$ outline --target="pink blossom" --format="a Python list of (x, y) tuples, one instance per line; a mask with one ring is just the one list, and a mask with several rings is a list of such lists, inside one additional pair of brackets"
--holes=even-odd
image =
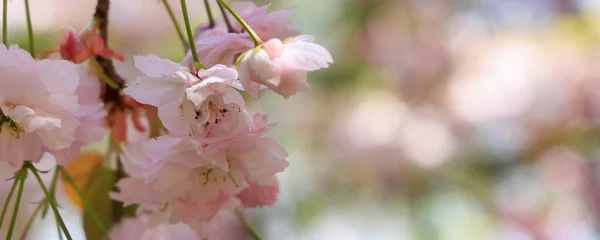
[[(298, 35), (300, 32), (294, 29), (291, 23), (287, 18), (292, 11), (292, 9), (281, 9), (269, 12), (267, 12), (267, 8), (271, 5), (265, 5), (258, 7), (251, 1), (238, 1), (233, 4), (232, 8), (238, 13), (259, 36), (262, 40), (269, 40), (275, 38), (284, 39)], [(244, 32), (242, 27), (228, 12), (228, 16), (234, 29), (238, 32)]]
[(265, 85), (270, 89), (287, 98), (295, 94), (296, 91), (310, 87), (306, 80), (306, 72), (328, 67), (329, 63), (333, 62), (331, 55), (325, 48), (317, 44), (312, 43), (314, 37), (306, 35), (302, 35), (282, 41), (278, 39), (272, 39), (268, 41), (261, 46), (248, 51), (242, 55), (239, 64), (239, 68), (240, 80), (245, 90), (253, 97), (258, 98), (261, 84)]
[[(196, 140), (194, 136), (181, 137), (175, 136), (163, 136), (141, 142), (124, 145), (121, 157), (124, 166), (131, 177), (121, 180), (118, 184), (120, 192), (111, 194), (113, 198), (120, 200), (127, 204), (149, 204), (159, 206), (165, 204), (169, 207), (169, 221), (192, 223), (209, 221), (218, 212), (222, 205), (252, 185), (273, 185), (273, 175), (284, 170), (288, 165), (287, 158), (287, 152), (271, 138), (262, 137), (274, 124), (268, 124), (265, 116), (255, 114), (252, 124), (246, 124), (244, 128), (231, 138), (208, 144)], [(265, 193), (263, 199), (267, 205), (270, 201)]]
[[(197, 51), (200, 58), (200, 62), (206, 66), (212, 66), (218, 64), (223, 64), (228, 66), (232, 66), (236, 57), (254, 46), (253, 42), (247, 33), (230, 33), (212, 30), (211, 33), (207, 33), (202, 35), (204, 37), (196, 38), (195, 42)], [(187, 66), (191, 66), (193, 62), (192, 53), (188, 53), (181, 63)]]
[(75, 113), (76, 118), (79, 120), (80, 124), (75, 133), (76, 140), (69, 148), (58, 151), (51, 152), (56, 158), (57, 163), (61, 165), (65, 165), (79, 155), (82, 146), (86, 144), (102, 140), (106, 132), (105, 122), (105, 118), (107, 114), (105, 109), (104, 104), (101, 100), (101, 89), (98, 79), (83, 65), (78, 65), (77, 70), (79, 78), (79, 84), (75, 92), (78, 98), (79, 107)]
[(241, 206), (239, 200), (235, 198), (230, 198), (222, 204), (217, 213), (213, 215), (210, 219), (202, 221), (200, 220), (193, 221), (188, 223), (191, 228), (196, 232), (197, 236), (202, 239), (215, 240), (240, 240), (245, 239), (245, 232), (235, 212), (237, 208)]
[(134, 218), (128, 218), (122, 219), (120, 223), (112, 228), (109, 233), (110, 239), (119, 240), (134, 240), (138, 239), (153, 240), (194, 240), (198, 239), (197, 234), (184, 223), (170, 224), (165, 223), (154, 226), (148, 226), (147, 221), (148, 221), (147, 216), (141, 215)]
[(161, 59), (155, 56), (135, 57), (135, 66), (147, 76), (140, 77), (128, 86), (124, 91), (138, 102), (158, 107), (158, 115), (164, 126), (172, 133), (179, 136), (187, 136), (191, 135), (197, 137), (199, 141), (211, 142), (230, 137), (248, 121), (243, 98), (233, 87), (240, 88), (240, 84), (237, 80), (237, 70), (221, 65), (217, 65), (205, 70), (200, 70), (197, 74), (193, 74), (186, 68), (168, 60)]
[(20, 166), (24, 160), (38, 161), (44, 152), (64, 150), (68, 148), (77, 140), (75, 135), (80, 123), (76, 115), (79, 105), (77, 99), (76, 92), (79, 82), (75, 65), (67, 61), (59, 60), (48, 60), (36, 61), (28, 53), (14, 45), (7, 49), (3, 46), (0, 47), (0, 74), (3, 78), (0, 82), (0, 108), (1, 112), (0, 141), (0, 161), (8, 161), (14, 166)]
[(276, 177), (273, 176), (269, 183), (262, 185), (250, 183), (249, 187), (240, 192), (237, 197), (241, 200), (243, 206), (252, 208), (265, 206), (272, 205), (276, 202), (279, 191), (279, 185)]
[[(221, 20), (216, 22), (215, 28), (209, 29), (207, 25), (201, 25), (196, 29), (195, 40), (196, 49), (200, 58), (200, 62), (206, 66), (212, 66), (218, 64), (223, 64), (229, 66), (233, 65), (237, 56), (254, 47), (253, 41), (236, 20), (229, 13), (227, 15), (235, 32), (228, 32), (225, 23)], [(253, 2), (245, 1), (240, 1), (233, 4), (234, 9), (263, 40), (269, 40), (273, 38), (279, 38), (283, 39), (294, 36), (300, 33), (293, 29), (287, 17), (292, 10), (285, 9), (267, 12), (268, 5), (257, 7)], [(191, 66), (193, 62), (191, 54), (189, 52), (181, 63), (186, 66)]]
[(187, 193), (181, 196), (170, 203), (171, 208), (170, 211), (170, 220), (175, 222), (180, 221), (187, 223), (192, 223), (200, 221), (208, 221), (216, 215), (224, 205), (232, 197), (225, 194), (220, 194), (216, 199), (208, 200), (208, 201), (196, 194)]

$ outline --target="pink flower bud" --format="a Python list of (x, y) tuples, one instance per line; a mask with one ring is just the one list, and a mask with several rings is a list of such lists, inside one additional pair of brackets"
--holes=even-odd
[(84, 61), (90, 57), (90, 52), (86, 45), (81, 42), (79, 37), (75, 33), (73, 29), (67, 29), (63, 38), (60, 44), (60, 53), (63, 59), (66, 59), (75, 63), (80, 63)]
[(62, 58), (66, 59), (75, 63), (80, 63), (93, 56), (101, 56), (107, 58), (114, 58), (123, 61), (125, 56), (122, 53), (106, 48), (104, 41), (95, 28), (87, 29), (78, 34), (75, 34), (74, 30), (69, 28), (61, 41), (59, 50)]

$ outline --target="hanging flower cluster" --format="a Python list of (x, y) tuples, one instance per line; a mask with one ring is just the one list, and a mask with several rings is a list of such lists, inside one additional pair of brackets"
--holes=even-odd
[[(195, 37), (190, 36), (189, 51), (180, 64), (154, 55), (134, 56), (135, 67), (144, 75), (134, 79), (119, 79), (112, 66), (111, 59), (124, 60), (123, 54), (107, 47), (100, 32), (106, 30), (105, 22), (95, 22), (78, 34), (69, 28), (58, 48), (40, 53), (44, 57), (57, 51), (64, 60), (37, 60), (16, 45), (0, 48), (0, 159), (14, 168), (31, 168), (46, 153), (52, 154), (61, 167), (79, 155), (82, 145), (101, 140), (109, 128), (119, 153), (119, 161), (126, 175), (117, 182), (117, 191), (111, 193), (111, 197), (128, 205), (138, 205), (137, 218), (125, 220), (108, 234), (111, 239), (145, 239), (150, 236), (160, 235), (165, 239), (217, 239), (223, 235), (222, 223), (235, 216), (238, 209), (260, 207), (275, 204), (279, 190), (276, 174), (288, 168), (287, 151), (273, 139), (264, 135), (277, 124), (268, 122), (266, 115), (248, 112), (243, 94), (259, 99), (261, 90), (270, 89), (286, 99), (308, 87), (307, 72), (325, 68), (334, 61), (328, 51), (314, 42), (314, 38), (293, 29), (287, 18), (289, 10), (267, 11), (267, 6), (258, 7), (248, 2), (238, 2), (232, 8), (223, 1), (218, 0), (224, 19), (197, 26)], [(151, 137), (148, 120), (150, 112), (154, 108), (162, 129)], [(182, 1), (187, 30), (191, 34), (184, 1)]]

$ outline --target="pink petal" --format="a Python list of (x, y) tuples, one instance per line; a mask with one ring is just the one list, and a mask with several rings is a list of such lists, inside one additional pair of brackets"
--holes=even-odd
[(277, 201), (277, 197), (279, 193), (279, 185), (277, 179), (273, 175), (267, 184), (262, 185), (251, 182), (248, 187), (238, 194), (238, 197), (241, 201), (244, 207), (248, 207), (252, 208), (265, 206), (272, 205)]

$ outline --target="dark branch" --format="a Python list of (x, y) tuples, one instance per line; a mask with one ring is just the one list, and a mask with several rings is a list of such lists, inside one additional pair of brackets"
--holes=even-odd
[(219, 3), (218, 4), (223, 18), (225, 23), (226, 23), (227, 28), (229, 33), (235, 33), (236, 31), (232, 26), (232, 25), (228, 17), (228, 13), (225, 10), (223, 6)]
[[(120, 91), (124, 86), (125, 81), (122, 77), (117, 74), (111, 59), (108, 59), (101, 56), (96, 56), (95, 59), (99, 64), (106, 75), (114, 81), (120, 89), (115, 89), (105, 84), (103, 99), (105, 103), (112, 103), (113, 106), (117, 107), (122, 106), (121, 101)], [(94, 20), (96, 24), (98, 31), (104, 42), (106, 48), (108, 48), (108, 22), (109, 0), (98, 0), (97, 3), (96, 10), (94, 14)]]
[[(103, 99), (108, 109), (110, 115), (111, 115), (120, 110), (126, 108), (121, 95), (121, 90), (125, 85), (124, 79), (116, 73), (112, 60), (100, 56), (96, 56), (95, 59), (101, 67), (105, 75), (112, 79), (116, 83), (119, 88), (117, 89), (111, 87), (107, 84), (104, 85)], [(108, 48), (108, 22), (109, 0), (98, 0), (95, 13), (94, 14), (94, 20), (99, 33), (103, 40), (106, 48)], [(113, 223), (118, 223), (123, 216), (125, 210), (122, 202), (112, 200), (112, 217)], [(118, 158), (117, 160), (118, 166), (114, 174), (113, 185), (113, 191), (117, 191), (116, 183), (125, 176), (122, 166)]]

